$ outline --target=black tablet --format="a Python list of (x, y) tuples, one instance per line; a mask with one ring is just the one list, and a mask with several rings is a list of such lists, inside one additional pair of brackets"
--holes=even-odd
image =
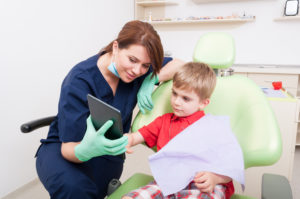
[(105, 137), (109, 139), (115, 139), (119, 138), (123, 136), (123, 128), (122, 123), (121, 112), (117, 109), (112, 106), (89, 94), (87, 96), (88, 104), (93, 124), (97, 131), (106, 121), (111, 120), (113, 120), (113, 126), (105, 133)]

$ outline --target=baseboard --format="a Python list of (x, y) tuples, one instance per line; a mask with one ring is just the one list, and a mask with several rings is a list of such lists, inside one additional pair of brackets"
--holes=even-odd
[(21, 197), (28, 194), (23, 194), (29, 191), (28, 190), (35, 188), (33, 187), (37, 187), (41, 186), (41, 183), (39, 179), (37, 178), (34, 179), (28, 183), (24, 185), (12, 192), (8, 194), (2, 198), (0, 199), (10, 199), (23, 198)]

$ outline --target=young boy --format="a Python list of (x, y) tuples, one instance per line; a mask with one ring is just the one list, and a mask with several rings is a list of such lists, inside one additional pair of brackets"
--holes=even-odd
[[(216, 77), (214, 71), (207, 65), (203, 63), (199, 63), (189, 62), (184, 65), (175, 75), (173, 79), (173, 84), (171, 100), (171, 105), (173, 109), (173, 113), (167, 113), (157, 118), (150, 124), (141, 128), (135, 133), (128, 134), (129, 142), (126, 148), (128, 153), (133, 153), (131, 147), (144, 142), (150, 147), (157, 146), (157, 152), (161, 149), (173, 138), (189, 126), (204, 116), (205, 114), (203, 110), (210, 102), (210, 97), (216, 85)], [(234, 192), (232, 181), (230, 177), (221, 175), (211, 172), (202, 171), (197, 173), (194, 177), (193, 181), (184, 189), (174, 194), (164, 197), (159, 187), (155, 181), (143, 187), (133, 191), (123, 196), (123, 199), (147, 199), (153, 198), (157, 199), (170, 198), (206, 198), (229, 199)]]

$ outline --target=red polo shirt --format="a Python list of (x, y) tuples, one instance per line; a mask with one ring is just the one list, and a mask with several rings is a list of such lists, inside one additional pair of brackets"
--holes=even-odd
[(144, 138), (146, 143), (151, 149), (153, 146), (157, 146), (157, 151), (158, 151), (170, 141), (170, 140), (187, 127), (204, 116), (204, 111), (198, 111), (189, 116), (183, 117), (179, 117), (175, 115), (173, 114), (175, 113), (168, 113), (161, 116), (157, 118), (152, 122), (149, 125), (145, 126), (138, 130)]
[[(197, 111), (191, 115), (184, 117), (179, 117), (175, 115), (173, 114), (175, 113), (168, 113), (161, 116), (157, 118), (152, 122), (149, 125), (145, 126), (138, 130), (140, 132), (144, 139), (147, 146), (151, 148), (155, 146), (157, 146), (157, 151), (158, 151), (163, 147), (173, 138), (187, 127), (195, 122), (205, 115), (204, 111)], [(227, 187), (225, 194), (228, 199), (233, 195), (234, 191), (234, 189), (232, 181), (223, 185)]]

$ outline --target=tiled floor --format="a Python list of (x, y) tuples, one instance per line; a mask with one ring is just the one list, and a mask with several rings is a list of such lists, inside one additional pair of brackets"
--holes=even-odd
[[(41, 183), (37, 179), (23, 187), (13, 193), (10, 194), (3, 198), (1, 199), (48, 199), (49, 197), (48, 193), (45, 190)], [(296, 199), (300, 199), (300, 151), (300, 147), (297, 147), (295, 153), (294, 170), (292, 183), (291, 185), (293, 193), (293, 198)], [(135, 151), (138, 153), (139, 149)], [(149, 150), (149, 154), (151, 153)], [(146, 156), (148, 155), (143, 154)]]

